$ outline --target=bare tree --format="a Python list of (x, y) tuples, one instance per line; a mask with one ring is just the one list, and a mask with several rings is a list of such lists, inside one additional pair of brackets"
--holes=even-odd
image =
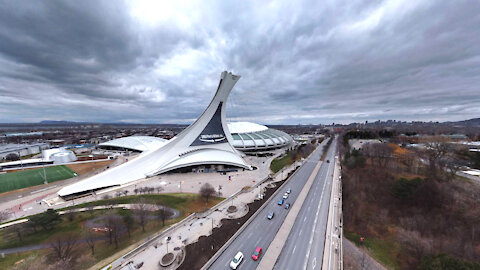
[(206, 183), (202, 185), (200, 189), (200, 194), (208, 203), (209, 198), (213, 196), (216, 192), (214, 188), (211, 184), (207, 183)]
[(89, 211), (90, 216), (93, 216), (94, 212), (94, 206), (88, 206), (87, 209), (88, 213)]
[(158, 204), (157, 206), (158, 210), (157, 211), (157, 215), (162, 222), (162, 226), (165, 226), (165, 221), (167, 218), (169, 213), (166, 209), (164, 205)]
[(65, 233), (67, 234), (62, 234), (55, 237), (51, 243), (50, 241), (50, 246), (53, 251), (53, 255), (56, 259), (59, 262), (66, 266), (70, 266), (73, 262), (72, 261), (74, 257), (75, 249), (77, 242), (77, 238), (75, 234), (71, 233)]
[(443, 170), (443, 166), (444, 164), (443, 160), (448, 151), (448, 145), (443, 140), (439, 139), (432, 142), (427, 143), (425, 149), (423, 153), (428, 163), (429, 172), (431, 176), (435, 177), (439, 175), (440, 170)]
[(70, 222), (71, 222), (75, 219), (76, 213), (74, 209), (70, 209), (72, 210), (67, 210), (67, 213), (66, 211), (65, 215)]
[(163, 191), (164, 190), (163, 187), (159, 186), (157, 188), (156, 186), (157, 193), (159, 193)]
[(5, 210), (6, 211), (0, 211), (0, 223), (1, 223), (5, 221), (10, 217), (11, 213), (9, 211)]
[(21, 224), (17, 224), (7, 227), (7, 230), (12, 233), (16, 234), (19, 240), (22, 241), (23, 241), (24, 225), (20, 223)]
[(112, 239), (115, 244), (115, 248), (119, 248), (118, 247), (120, 232), (121, 228), (123, 227), (123, 223), (122, 218), (117, 215), (115, 211), (111, 210), (106, 214), (106, 218), (110, 243), (112, 243)]
[(138, 217), (139, 223), (142, 227), (142, 231), (145, 232), (145, 225), (146, 225), (148, 221), (148, 217), (153, 209), (152, 210), (152, 205), (146, 199), (142, 198), (140, 198), (136, 203), (133, 208), (135, 213)]
[(90, 229), (85, 227), (83, 234), (83, 238), (84, 240), (87, 244), (90, 247), (92, 256), (94, 255), (95, 247), (95, 241), (97, 237)]
[(134, 223), (134, 219), (132, 214), (131, 211), (125, 211), (123, 215), (122, 216), (123, 221), (125, 226), (126, 227), (129, 238), (130, 238), (131, 234), (131, 230), (133, 229)]

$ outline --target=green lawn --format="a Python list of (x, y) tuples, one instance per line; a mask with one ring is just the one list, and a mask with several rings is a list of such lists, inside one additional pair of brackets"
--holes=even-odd
[(56, 166), (41, 168), (2, 174), (0, 174), (0, 193), (24, 188), (43, 184), (45, 180), (45, 175), (49, 183), (74, 177), (76, 176), (76, 173), (64, 165), (59, 165), (61, 166)]
[(285, 156), (279, 159), (275, 159), (271, 162), (270, 169), (275, 173), (279, 171), (284, 167), (289, 165), (293, 163), (294, 161), (290, 152), (288, 152)]
[[(204, 211), (216, 204), (224, 199), (220, 197), (212, 197), (207, 204), (198, 194), (180, 193), (175, 193), (171, 194), (154, 194), (134, 196), (128, 196), (97, 201), (85, 204), (77, 205), (74, 207), (82, 207), (86, 205), (104, 205), (120, 203), (133, 203), (140, 198), (146, 199), (152, 203), (160, 203), (180, 211), (181, 215), (175, 219), (167, 220), (164, 227), (160, 220), (149, 220), (144, 233), (137, 220), (129, 238), (126, 234), (121, 236), (118, 248), (102, 240), (97, 243), (95, 249), (95, 254), (92, 261), (82, 265), (76, 265), (70, 270), (86, 269), (108, 257), (133, 244), (145, 241), (145, 239), (153, 234), (163, 230), (181, 220), (191, 213)], [(62, 222), (49, 232), (39, 228), (37, 234), (29, 230), (24, 232), (22, 241), (20, 241), (14, 232), (6, 230), (0, 230), (0, 249), (4, 249), (46, 243), (51, 239), (57, 235), (68, 232), (80, 234), (83, 230), (83, 226), (86, 221), (93, 218), (104, 215), (107, 210), (96, 210), (92, 212), (85, 212), (76, 214), (73, 221), (69, 221), (66, 216), (62, 216)], [(3, 260), (0, 256), (0, 269), (10, 269), (15, 262), (30, 256), (39, 255), (38, 259), (51, 253), (51, 249), (45, 249), (7, 255)], [(91, 253), (87, 245), (80, 242), (76, 248), (80, 256)], [(116, 209), (117, 214), (131, 210)]]
[[(378, 261), (389, 269), (401, 269), (397, 260), (397, 255), (400, 251), (400, 249), (396, 243), (392, 241), (384, 240), (386, 239), (370, 238), (366, 237), (363, 244), (368, 250), (370, 255)], [(345, 231), (344, 236), (348, 239), (353, 242), (358, 246), (360, 246), (360, 235), (353, 232), (349, 232)]]

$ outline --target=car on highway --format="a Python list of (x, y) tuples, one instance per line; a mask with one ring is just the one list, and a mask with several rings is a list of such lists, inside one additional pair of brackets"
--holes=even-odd
[(237, 268), (239, 265), (243, 260), (244, 256), (242, 252), (238, 252), (235, 256), (230, 263), (230, 267), (233, 269), (237, 269)]
[(286, 203), (285, 205), (285, 209), (289, 209), (290, 205), (290, 203)]
[(281, 198), (278, 202), (278, 205), (283, 205), (284, 201), (283, 197), (282, 200)]
[(291, 192), (291, 188), (288, 188), (286, 192), (286, 193), (290, 194)]
[(259, 245), (255, 250), (252, 255), (252, 259), (256, 261), (258, 260), (262, 253), (262, 249)]
[(274, 216), (274, 212), (272, 211), (270, 212), (269, 213), (267, 217), (267, 219), (271, 220), (271, 218), (272, 220)]
[(286, 193), (283, 195), (283, 199), (287, 199), (289, 195), (290, 194)]

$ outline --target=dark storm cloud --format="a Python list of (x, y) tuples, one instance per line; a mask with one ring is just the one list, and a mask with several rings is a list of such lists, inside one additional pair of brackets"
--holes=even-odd
[(322, 123), (388, 119), (415, 120), (455, 120), (480, 116), (480, 29), (480, 4), (476, 1), (352, 1), (341, 3), (336, 1), (274, 2), (207, 2), (169, 3), (141, 1), (53, 1), (21, 3), (12, 1), (0, 4), (0, 122), (27, 122), (47, 119), (89, 121), (164, 122), (190, 122), (200, 115), (214, 93), (220, 72), (227, 69), (243, 76), (229, 98), (228, 115), (232, 120), (247, 120), (265, 123)]

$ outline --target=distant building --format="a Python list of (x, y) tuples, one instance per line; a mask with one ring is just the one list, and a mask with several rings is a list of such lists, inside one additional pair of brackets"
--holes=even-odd
[(377, 139), (349, 139), (348, 142), (351, 149), (359, 150), (362, 149), (363, 146), (367, 144), (372, 144), (381, 143), (383, 142)]
[(0, 170), (9, 169), (17, 169), (36, 166), (56, 164), (62, 164), (72, 162), (77, 160), (76, 155), (72, 151), (61, 148), (54, 148), (52, 149), (47, 149), (42, 151), (42, 157), (40, 158), (27, 159), (15, 161), (0, 163)]
[(31, 155), (39, 154), (43, 150), (49, 148), (49, 144), (47, 143), (35, 143), (31, 144), (8, 144), (0, 145), (0, 161), (1, 161), (5, 160), (6, 156), (10, 154), (14, 154), (20, 157)]

